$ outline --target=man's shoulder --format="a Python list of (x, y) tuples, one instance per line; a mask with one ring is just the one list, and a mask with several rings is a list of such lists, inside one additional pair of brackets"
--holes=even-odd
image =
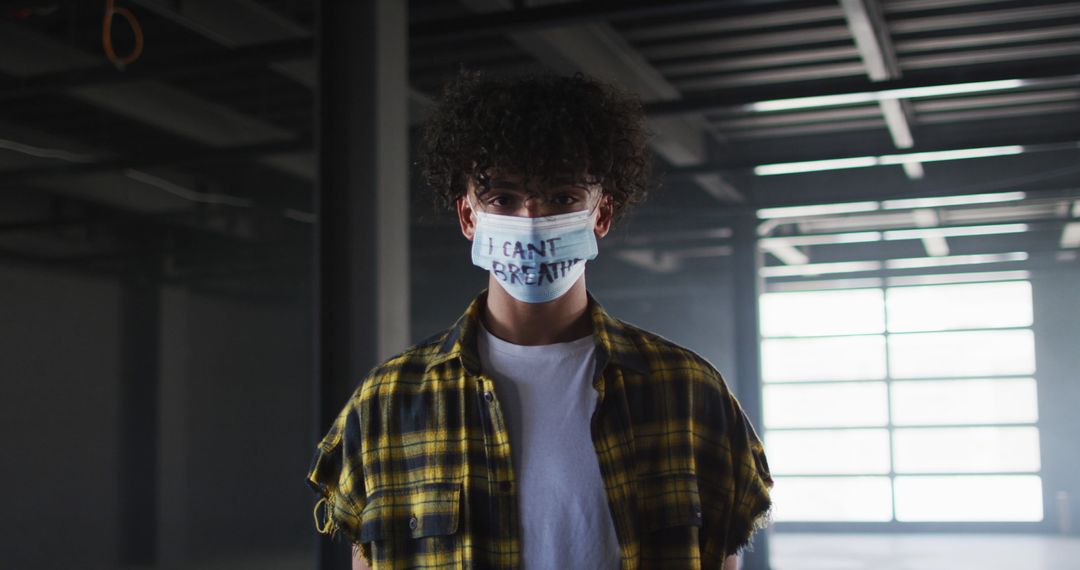
[(444, 356), (443, 343), (451, 329), (444, 329), (397, 354), (385, 360), (373, 368), (363, 380), (361, 389), (365, 390), (389, 383), (416, 382), (422, 380), (425, 372), (436, 360)]
[(621, 352), (635, 351), (647, 368), (646, 372), (653, 376), (673, 374), (689, 375), (723, 385), (722, 376), (716, 367), (704, 357), (696, 352), (657, 333), (618, 319), (612, 319), (618, 323), (618, 330), (613, 335), (613, 350)]

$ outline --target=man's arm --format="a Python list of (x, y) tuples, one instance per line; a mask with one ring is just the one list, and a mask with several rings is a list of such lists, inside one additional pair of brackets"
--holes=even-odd
[[(733, 555), (725, 558), (724, 564), (722, 570), (738, 570), (738, 555)], [(353, 570), (356, 570), (355, 565)]]
[[(352, 570), (370, 570), (370, 568), (367, 564), (363, 559), (360, 554), (359, 548), (354, 545), (352, 549), (353, 556), (352, 561)], [(729, 570), (727, 567), (723, 570)], [(733, 566), (731, 570), (735, 570)]]

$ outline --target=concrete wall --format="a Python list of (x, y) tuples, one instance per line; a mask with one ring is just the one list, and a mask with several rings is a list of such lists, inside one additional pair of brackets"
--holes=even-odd
[(312, 494), (303, 480), (317, 442), (312, 433), (310, 321), (305, 304), (287, 306), (262, 304), (193, 295), (178, 289), (167, 289), (163, 296), (163, 345), (162, 440), (162, 524), (160, 542), (163, 562), (211, 564), (224, 558), (238, 562), (254, 556), (263, 561), (269, 554), (292, 558), (312, 547)]
[(1068, 493), (1069, 503), (1065, 515), (1072, 520), (1072, 534), (1080, 535), (1080, 310), (1080, 268), (1075, 266), (1037, 272), (1032, 278), (1034, 305), (1034, 329), (1036, 348), (1036, 376), (1039, 393), (1040, 430), (1046, 523), (1049, 529), (1055, 529), (1062, 514), (1059, 510), (1058, 493)]
[[(162, 568), (307, 568), (312, 564), (314, 535), (311, 511), (312, 495), (303, 480), (317, 440), (311, 426), (310, 338), (307, 305), (267, 305), (200, 296), (171, 288), (163, 291), (159, 447), (138, 452), (142, 460), (159, 462), (159, 551)], [(123, 293), (115, 281), (46, 270), (0, 268), (0, 437), (3, 453), (4, 508), (0, 510), (0, 566), (7, 568), (116, 568), (119, 548), (120, 391), (124, 356), (119, 314)]]
[(118, 420), (120, 361), (120, 288), (112, 281), (67, 274), (5, 267), (0, 270), (0, 449), (2, 454), (3, 507), (0, 511), (0, 565), (9, 568), (109, 567), (115, 564), (118, 499), (116, 472), (119, 456)]

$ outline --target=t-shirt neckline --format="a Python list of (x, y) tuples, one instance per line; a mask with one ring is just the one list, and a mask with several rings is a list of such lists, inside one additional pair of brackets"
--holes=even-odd
[(518, 345), (499, 338), (493, 334), (480, 321), (478, 333), (482, 337), (481, 342), (485, 343), (490, 350), (520, 357), (541, 357), (564, 356), (582, 352), (594, 347), (594, 339), (592, 334), (571, 341), (542, 345)]

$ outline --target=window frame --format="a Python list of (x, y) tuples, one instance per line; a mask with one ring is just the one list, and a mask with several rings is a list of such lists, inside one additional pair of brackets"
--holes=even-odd
[[(864, 284), (850, 289), (876, 289), (881, 291), (884, 326), (881, 333), (828, 334), (819, 336), (880, 336), (884, 342), (885, 375), (883, 379), (851, 380), (807, 380), (761, 381), (762, 401), (765, 406), (765, 387), (783, 385), (836, 385), (854, 382), (883, 382), (885, 386), (886, 408), (886, 423), (879, 428), (886, 430), (889, 462), (888, 473), (848, 473), (833, 475), (773, 475), (779, 482), (785, 477), (819, 477), (838, 478), (876, 476), (888, 477), (890, 485), (891, 520), (878, 522), (858, 521), (775, 521), (772, 526), (779, 532), (1025, 532), (1045, 531), (1048, 523), (1040, 422), (1041, 414), (1032, 422), (996, 423), (962, 423), (937, 426), (895, 425), (893, 419), (893, 382), (903, 382), (1017, 379), (1033, 379), (1037, 391), (1039, 386), (1037, 361), (1033, 373), (1022, 374), (903, 378), (893, 378), (889, 336), (938, 332), (1018, 330), (1029, 330), (1034, 335), (1035, 324), (984, 328), (891, 332), (889, 328), (888, 295), (890, 290), (911, 287), (925, 287), (929, 284), (892, 284), (883, 279), (876, 284)], [(1043, 516), (1041, 521), (903, 521), (897, 519), (897, 503), (896, 483), (897, 477), (938, 476), (1035, 475), (1043, 486), (1041, 509)], [(1039, 434), (1040, 465), (1038, 471), (1021, 471), (1004, 473), (970, 472), (913, 474), (895, 472), (894, 439), (896, 430), (920, 427), (1034, 427)], [(843, 429), (866, 429), (835, 427), (794, 427), (770, 428), (764, 426), (764, 408), (762, 434), (765, 440), (769, 431), (804, 432)], [(972, 283), (1011, 281), (1027, 282), (1030, 294), (1029, 301), (1034, 306), (1034, 294), (1029, 277), (1003, 279), (999, 281), (976, 281)], [(815, 336), (765, 336), (763, 325), (759, 325), (763, 331), (759, 339), (762, 344), (767, 340), (787, 338), (819, 338)], [(797, 292), (832, 291), (837, 288), (800, 288)], [(953, 284), (941, 283), (928, 286), (947, 286)]]

